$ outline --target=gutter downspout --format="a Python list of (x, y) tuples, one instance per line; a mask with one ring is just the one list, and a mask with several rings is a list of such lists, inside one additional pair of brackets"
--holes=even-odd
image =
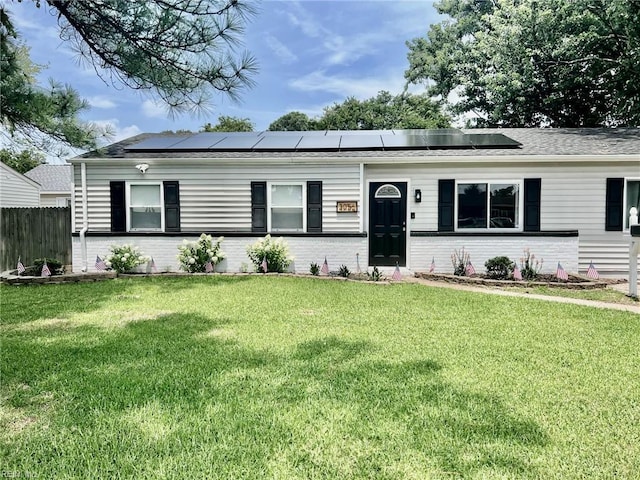
[(87, 192), (86, 169), (86, 164), (84, 161), (81, 165), (81, 181), (82, 203), (82, 224), (83, 226), (79, 233), (81, 252), (81, 271), (86, 273), (88, 269), (87, 254), (87, 247), (85, 234), (88, 230), (88, 207), (87, 203), (88, 197)]

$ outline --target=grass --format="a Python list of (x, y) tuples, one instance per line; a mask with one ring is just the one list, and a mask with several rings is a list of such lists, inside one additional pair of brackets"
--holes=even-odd
[(35, 478), (277, 478), (290, 479), (613, 478), (637, 478), (640, 467), (639, 317), (631, 313), (406, 284), (384, 285), (337, 282), (311, 278), (207, 276), (173, 278), (135, 278), (88, 284), (13, 287), (1, 286), (2, 320), (0, 448), (3, 474)]
[(615, 290), (611, 288), (583, 289), (569, 289), (540, 286), (534, 287), (506, 287), (506, 291), (517, 291), (525, 293), (572, 298), (604, 302), (638, 306), (639, 304), (638, 300), (631, 297), (620, 291)]

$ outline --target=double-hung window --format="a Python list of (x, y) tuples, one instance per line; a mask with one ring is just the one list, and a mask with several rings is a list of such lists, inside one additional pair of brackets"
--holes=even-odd
[(481, 183), (457, 182), (456, 223), (457, 229), (461, 231), (469, 229), (505, 230), (522, 230), (522, 197), (521, 193), (522, 187), (520, 182), (499, 181)]
[(269, 205), (268, 212), (268, 230), (275, 232), (281, 231), (296, 232), (304, 232), (306, 228), (305, 184), (301, 183), (272, 183), (269, 185), (267, 203)]
[(128, 223), (128, 231), (164, 231), (164, 224), (163, 191), (161, 183), (155, 183), (133, 184), (128, 185), (127, 195)]

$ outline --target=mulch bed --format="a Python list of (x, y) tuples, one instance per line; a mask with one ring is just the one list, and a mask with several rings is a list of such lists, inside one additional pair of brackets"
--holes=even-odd
[(415, 273), (415, 277), (430, 280), (453, 283), (505, 287), (527, 287), (542, 286), (558, 288), (575, 289), (593, 289), (604, 288), (612, 284), (624, 282), (624, 280), (606, 279), (593, 280), (586, 277), (568, 274), (568, 281), (558, 279), (555, 275), (547, 274), (540, 274), (535, 281), (496, 280), (488, 278), (484, 275), (479, 274), (471, 276), (458, 276), (446, 274), (430, 273)]

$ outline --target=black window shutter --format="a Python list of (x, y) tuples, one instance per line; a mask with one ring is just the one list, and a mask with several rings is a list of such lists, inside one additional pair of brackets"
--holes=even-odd
[(529, 179), (524, 179), (524, 223), (523, 230), (532, 232), (536, 231), (540, 231), (541, 225), (540, 216), (541, 194), (541, 178), (531, 178)]
[(455, 191), (455, 180), (438, 180), (438, 231), (446, 232), (447, 231), (454, 231), (454, 213)]
[(307, 232), (322, 232), (322, 181), (307, 181)]
[(251, 182), (251, 200), (252, 222), (252, 232), (267, 232), (267, 187), (266, 182)]
[(622, 231), (624, 221), (623, 202), (624, 178), (607, 178), (606, 183), (605, 226), (605, 231)]
[(180, 206), (179, 183), (178, 181), (163, 181), (164, 195), (165, 225), (165, 232), (180, 232)]
[(111, 232), (126, 232), (126, 215), (125, 192), (125, 181), (110, 181), (110, 194), (111, 216)]

